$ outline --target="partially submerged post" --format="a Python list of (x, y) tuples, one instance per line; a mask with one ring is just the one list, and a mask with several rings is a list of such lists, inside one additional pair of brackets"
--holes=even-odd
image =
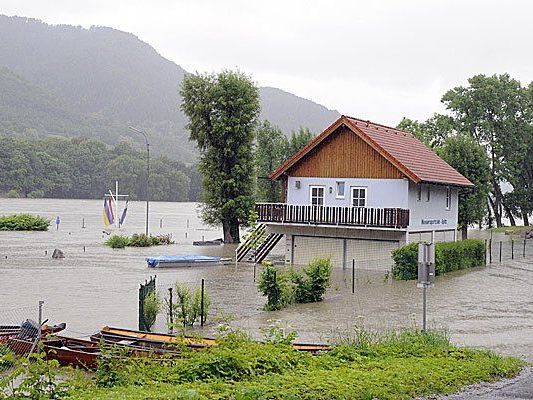
[(420, 243), (418, 246), (418, 280), (417, 287), (422, 288), (423, 290), (423, 305), (422, 328), (423, 333), (427, 330), (427, 288), (434, 286), (435, 278), (435, 243)]

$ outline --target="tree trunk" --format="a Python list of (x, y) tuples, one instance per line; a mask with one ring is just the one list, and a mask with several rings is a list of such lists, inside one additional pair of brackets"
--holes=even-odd
[(510, 221), (510, 225), (512, 226), (516, 226), (516, 222), (514, 217), (506, 203), (502, 200), (502, 206), (506, 213)]
[(522, 217), (524, 226), (529, 226), (529, 222), (528, 215), (526, 212), (522, 212)]
[(499, 205), (497, 205), (494, 199), (492, 199), (489, 195), (489, 202), (494, 215), (494, 217), (496, 224), (497, 227), (501, 227), (502, 226), (501, 219), (501, 214), (499, 211)]
[(233, 236), (232, 238), (231, 232), (231, 228), (229, 220), (223, 220), (222, 223), (223, 229), (224, 243), (234, 243)]
[(493, 227), (493, 223), (492, 210), (490, 199), (489, 197), (488, 201), (487, 214), (488, 212), (487, 219), (487, 228), (489, 229)]
[(230, 230), (233, 241), (233, 243), (240, 243), (239, 220), (236, 218), (232, 218), (230, 225)]
[(461, 228), (461, 232), (462, 240), (466, 240), (468, 237), (468, 227), (467, 225), (463, 225)]

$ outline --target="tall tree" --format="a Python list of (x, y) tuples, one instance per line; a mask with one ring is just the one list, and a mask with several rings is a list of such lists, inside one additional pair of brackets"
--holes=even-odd
[(269, 180), (268, 176), (285, 160), (288, 149), (289, 143), (286, 137), (278, 127), (265, 120), (258, 127), (256, 133), (255, 156), (257, 179), (257, 192), (256, 196), (259, 201), (272, 202), (278, 202), (280, 199), (280, 183), (277, 181)]
[(195, 141), (200, 153), (199, 169), (203, 177), (203, 193), (204, 203), (202, 214), (204, 221), (213, 224), (222, 223), (225, 243), (235, 243), (240, 241), (239, 226), (246, 223), (253, 211), (254, 203), (254, 170), (253, 151), (254, 129), (260, 107), (259, 102), (258, 89), (249, 77), (239, 72), (224, 71), (218, 74), (189, 74), (184, 78), (180, 92), (182, 99), (182, 109), (189, 119), (187, 127), (190, 132), (190, 139)]
[(515, 151), (513, 147), (518, 143), (527, 125), (527, 108), (525, 92), (519, 82), (513, 79), (508, 74), (488, 76), (482, 75), (477, 75), (469, 79), (469, 87), (457, 87), (449, 91), (443, 96), (442, 101), (451, 112), (460, 131), (467, 132), (477, 141), (487, 148), (490, 157), (492, 194), (489, 199), (495, 216), (497, 225), (502, 227), (502, 206), (505, 210), (512, 225), (515, 225), (513, 214), (505, 201), (501, 188), (501, 182), (505, 178), (504, 169), (507, 155), (511, 154)]
[(289, 138), (287, 150), (286, 154), (286, 158), (290, 157), (308, 143), (312, 138), (313, 140), (314, 135), (309, 129), (304, 127), (300, 127), (297, 131), (291, 131), (291, 134)]
[(474, 190), (470, 189), (459, 189), (458, 225), (462, 232), (462, 238), (466, 240), (468, 232), (468, 226), (484, 219), (487, 210), (487, 198), (490, 188), (490, 164), (485, 149), (477, 143), (469, 135), (458, 135), (447, 138), (444, 142), (443, 146), (437, 149), (437, 153), (446, 161), (476, 186)]
[(397, 126), (397, 128), (411, 133), (412, 134), (428, 146), (434, 148), (442, 145), (446, 138), (454, 133), (454, 121), (450, 116), (439, 114), (434, 114), (434, 116), (423, 122), (421, 122), (404, 117)]

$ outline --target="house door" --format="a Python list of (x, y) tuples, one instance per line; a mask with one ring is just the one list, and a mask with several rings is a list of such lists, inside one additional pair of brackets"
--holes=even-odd
[(316, 206), (324, 206), (325, 187), (323, 186), (310, 186), (310, 204)]

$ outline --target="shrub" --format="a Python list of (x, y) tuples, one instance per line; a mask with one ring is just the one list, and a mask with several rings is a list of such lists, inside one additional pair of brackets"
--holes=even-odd
[(106, 240), (105, 244), (110, 247), (113, 248), (124, 248), (129, 245), (130, 241), (131, 240), (127, 237), (129, 236), (119, 235), (113, 235), (108, 239)]
[(330, 284), (330, 280), (332, 271), (332, 264), (330, 259), (326, 258), (316, 258), (310, 262), (309, 266), (303, 269), (304, 275), (293, 273), (292, 275), (295, 286), (295, 291), (294, 298), (297, 303), (305, 303), (322, 301), (327, 288)]
[(266, 267), (262, 270), (258, 284), (258, 290), (265, 296), (267, 296), (267, 302), (265, 306), (265, 310), (270, 311), (279, 310), (285, 307), (289, 304), (293, 302), (293, 288), (289, 285), (288, 276), (281, 271), (279, 271), (270, 263), (266, 262), (262, 264)]
[(155, 323), (158, 315), (161, 309), (161, 301), (157, 293), (154, 291), (149, 293), (144, 300), (143, 305), (143, 309), (144, 319), (149, 332)]
[(31, 198), (37, 199), (38, 198), (43, 198), (44, 196), (44, 191), (39, 189), (33, 191), (28, 194), (28, 197)]
[[(448, 242), (436, 243), (435, 248), (435, 262), (436, 276), (451, 271), (485, 265), (486, 261), (485, 246), (484, 241), (477, 239), (468, 239), (457, 242)], [(394, 263), (392, 272), (395, 278), (401, 280), (409, 280), (417, 278), (418, 264), (418, 243), (412, 243), (391, 252)]]
[(6, 194), (8, 198), (19, 198), (21, 197), (19, 193), (14, 189), (11, 189), (11, 190), (6, 193), (8, 194)]
[(269, 263), (264, 263), (265, 268), (262, 272), (258, 284), (258, 289), (263, 295), (267, 296), (267, 302), (264, 308), (269, 311), (281, 309), (294, 302), (299, 303), (305, 303), (322, 301), (327, 288), (330, 284), (330, 280), (332, 269), (332, 265), (330, 259), (316, 258), (307, 267), (303, 269), (303, 273), (291, 269), (287, 272), (279, 271)]
[(0, 231), (44, 231), (48, 230), (50, 222), (49, 220), (43, 217), (29, 214), (16, 214), (18, 215), (4, 216), (0, 216)]
[(142, 233), (140, 234), (133, 234), (129, 242), (129, 246), (138, 247), (148, 247), (153, 245), (152, 237)]
[[(167, 313), (171, 308), (178, 321), (172, 325), (177, 327), (181, 325), (184, 327), (189, 326), (193, 327), (195, 323), (200, 321), (202, 308), (202, 303), (201, 288), (197, 288), (193, 291), (188, 286), (180, 284), (176, 281), (175, 290), (175, 296), (176, 300), (171, 304), (167, 303)], [(203, 313), (204, 321), (206, 320), (210, 306), (210, 299), (206, 289), (204, 287), (204, 296)]]

